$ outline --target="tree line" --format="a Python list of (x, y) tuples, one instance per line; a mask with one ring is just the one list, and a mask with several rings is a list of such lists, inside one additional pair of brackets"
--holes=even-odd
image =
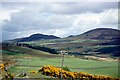
[(44, 46), (40, 46), (28, 44), (22, 43), (17, 43), (17, 46), (21, 46), (30, 48), (43, 51), (46, 52), (48, 52), (52, 54), (58, 54), (57, 50), (55, 49), (49, 48)]

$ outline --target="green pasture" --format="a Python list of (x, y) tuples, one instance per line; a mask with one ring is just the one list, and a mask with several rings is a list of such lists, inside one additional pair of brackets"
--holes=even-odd
[[(118, 63), (116, 62), (99, 61), (93, 60), (87, 60), (71, 57), (65, 57), (64, 62), (64, 66), (68, 66), (69, 67), (71, 71), (76, 72), (85, 72), (93, 74), (105, 75), (114, 77), (118, 77)], [(19, 61), (17, 65), (10, 68), (9, 70), (14, 73), (16, 74), (20, 72), (24, 72), (22, 71), (28, 72), (32, 70), (37, 70), (43, 66), (46, 65), (52, 65), (57, 67), (61, 67), (61, 58), (36, 58), (34, 57), (29, 59), (23, 58), (16, 59)]]
[(76, 40), (62, 39), (54, 39), (52, 40), (44, 40), (36, 41), (26, 42), (22, 42), (24, 43), (33, 45), (38, 46), (46, 45), (50, 44), (63, 43), (69, 43), (67, 42), (72, 43), (81, 42), (79, 43), (86, 42), (99, 42), (99, 40), (85, 39)]
[[(2, 51), (3, 55), (4, 55), (9, 58), (11, 56), (15, 58), (18, 62), (17, 61), (17, 65), (15, 65), (10, 68), (9, 67), (9, 71), (15, 74), (16, 75), (23, 72), (29, 73), (32, 70), (37, 70), (43, 66), (46, 65), (52, 65), (57, 67), (61, 67), (61, 65), (62, 57), (53, 55), (50, 54), (45, 52), (31, 49), (22, 47), (21, 48), (17, 47), (16, 49), (13, 47), (11, 47), (19, 52), (20, 53), (16, 53), (4, 50)], [(64, 62), (64, 66), (68, 66), (69, 67), (71, 71), (76, 72), (85, 72), (93, 74), (105, 75), (115, 77), (119, 77), (118, 72), (118, 62), (112, 62), (104, 61), (88, 60), (78, 58), (67, 56), (65, 56)], [(41, 74), (42, 75), (38, 77), (42, 77), (44, 78), (46, 77)], [(35, 56), (36, 54), (36, 58)], [(29, 55), (30, 54), (32, 55)]]

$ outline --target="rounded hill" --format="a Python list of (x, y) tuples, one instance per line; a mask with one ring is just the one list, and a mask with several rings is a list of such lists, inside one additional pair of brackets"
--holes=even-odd
[(94, 29), (86, 32), (78, 36), (81, 38), (86, 39), (108, 39), (106, 40), (111, 39), (120, 39), (119, 34), (120, 36), (120, 30), (107, 28), (96, 28), (98, 29)]

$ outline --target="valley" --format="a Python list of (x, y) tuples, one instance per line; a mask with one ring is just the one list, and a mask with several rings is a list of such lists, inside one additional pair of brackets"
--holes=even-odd
[[(57, 67), (61, 67), (61, 64), (62, 56), (60, 55), (53, 54), (51, 58), (51, 54), (45, 53), (40, 52), (42, 51), (37, 51), (35, 50), (31, 51), (31, 48), (30, 51), (27, 52), (23, 54), (22, 55), (17, 53), (12, 55), (13, 56), (9, 56), (8, 53), (7, 51), (6, 53), (8, 54), (6, 54), (2, 56), (10, 60), (12, 60), (10, 59), (17, 61), (14, 65), (15, 66), (11, 66), (8, 70), (13, 73), (14, 73), (14, 74), (17, 79), (18, 75), (18, 74), (23, 73), (27, 73), (29, 78), (31, 77), (32, 79), (33, 75), (34, 74), (30, 74), (30, 71), (34, 70), (38, 70), (40, 68), (45, 65), (52, 65)], [(90, 59), (86, 60), (87, 59), (81, 59), (79, 56), (79, 58), (72, 56), (66, 55), (64, 61), (64, 66), (69, 66), (70, 70), (74, 72), (86, 72), (92, 74), (105, 75), (115, 77), (119, 77), (117, 70), (118, 72), (118, 62), (110, 61), (98, 61)], [(37, 74), (37, 76), (35, 77), (33, 78), (37, 78), (36, 77), (41, 78), (41, 77), (43, 78), (47, 78), (41, 74)], [(35, 55), (28, 54), (32, 52), (38, 52), (37, 53), (37, 57), (35, 53), (33, 54)], [(40, 53), (44, 54), (42, 56), (38, 54), (42, 54)], [(3, 53), (4, 54), (5, 50)]]
[[(61, 64), (63, 56), (61, 53), (61, 51), (67, 51), (65, 52), (69, 53), (64, 56), (64, 60), (63, 67), (67, 67), (66, 66), (70, 69), (71, 72), (84, 72), (95, 75), (101, 75), (110, 76), (114, 78), (120, 78), (118, 70), (118, 65), (120, 61), (119, 60), (120, 52), (119, 47), (120, 49), (119, 42), (119, 37), (117, 36), (110, 36), (109, 31), (108, 29), (101, 29), (97, 29), (97, 33), (99, 33), (99, 35), (92, 35), (93, 31), (95, 34), (96, 28), (95, 30), (89, 31), (83, 34), (75, 36), (71, 36), (64, 38), (54, 37), (52, 35), (52, 39), (46, 37), (48, 35), (45, 35), (46, 39), (42, 39), (44, 38), (44, 35), (43, 34), (41, 39), (41, 33), (39, 38), (39, 34), (32, 35), (32, 39), (30, 35), (30, 37), (17, 39), (5, 41), (3, 41), (1, 50), (0, 51), (1, 56), (0, 60), (2, 61), (1, 64), (4, 63), (8, 71), (14, 74), (14, 78), (51, 78), (51, 76), (48, 76), (44, 75), (41, 73), (35, 72), (37, 71), (45, 65), (45, 66), (49, 65), (54, 66), (60, 69), (62, 64)], [(102, 35), (101, 30), (105, 33), (106, 32), (106, 33), (107, 34), (103, 34)], [(115, 29), (115, 35), (118, 34)], [(87, 37), (83, 35), (85, 35), (90, 35)], [(7, 72), (3, 71), (4, 74)], [(106, 30), (108, 31), (107, 33), (106, 31)], [(102, 38), (99, 37), (103, 36), (102, 37)], [(22, 74), (24, 73), (25, 75)]]

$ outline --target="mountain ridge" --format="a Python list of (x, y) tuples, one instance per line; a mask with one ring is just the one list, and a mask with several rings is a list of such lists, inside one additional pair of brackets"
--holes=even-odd
[[(96, 39), (120, 39), (119, 34), (120, 34), (120, 30), (108, 28), (97, 28), (86, 32), (82, 34), (81, 33), (81, 37), (85, 36), (86, 35), (88, 36), (83, 38)], [(90, 38), (89, 36), (90, 34)], [(92, 35), (91, 36), (91, 34), (92, 34)], [(94, 34), (94, 35), (93, 36), (93, 34)]]
[(36, 33), (38, 34), (33, 34), (28, 37), (19, 38), (11, 40), (8, 41), (20, 42), (23, 42), (34, 41), (46, 39), (57, 39), (61, 38), (53, 35), (47, 35)]
[[(97, 28), (95, 29), (94, 29), (87, 31), (82, 34), (76, 35), (71, 35), (67, 37), (64, 37), (68, 39), (68, 38), (71, 39), (91, 39), (106, 40), (118, 40), (119, 39), (120, 41), (120, 35), (119, 37), (120, 33), (120, 30), (116, 29), (108, 28)], [(54, 39), (62, 39), (62, 38), (52, 35), (46, 35), (38, 33), (37, 34), (33, 34), (28, 37), (19, 38), (11, 40), (7, 40), (7, 41), (20, 42), (36, 41), (39, 40)]]
[[(119, 39), (120, 41), (119, 33), (120, 35), (120, 30), (113, 29), (107, 28), (98, 28), (100, 29), (95, 29), (91, 30), (79, 35), (66, 37), (67, 38), (59, 38), (52, 40), (50, 39), (45, 41), (40, 39), (36, 39), (39, 40), (34, 42), (31, 41), (31, 43), (30, 44), (26, 42), (20, 43), (21, 44), (23, 44), (27, 46), (27, 47), (31, 46), (36, 49), (41, 50), (41, 48), (45, 50), (48, 48), (51, 49), (55, 49), (57, 51), (63, 50), (64, 52), (64, 50), (68, 51), (70, 55), (101, 55), (101, 54), (113, 56), (120, 56), (119, 53), (120, 51), (118, 49), (120, 48), (120, 44)], [(37, 36), (43, 36), (43, 34), (36, 34), (32, 35), (26, 38), (18, 39), (16, 40), (15, 44), (15, 46), (17, 41), (18, 41), (18, 45), (20, 41), (25, 41), (29, 40), (30, 41), (29, 37), (30, 38), (34, 38), (31, 40), (35, 39), (39, 37)], [(44, 39), (46, 39), (45, 37), (44, 35)], [(52, 36), (50, 35), (49, 35), (50, 37)], [(33, 45), (34, 43), (34, 47)], [(48, 35), (47, 36), (48, 38)], [(86, 36), (87, 35), (89, 36)]]
[(82, 39), (96, 39), (105, 40), (109, 39), (107, 40), (114, 39), (120, 39), (120, 35), (119, 37), (120, 33), (120, 30), (116, 29), (108, 28), (98, 28), (94, 29), (87, 31), (82, 34), (78, 35), (74, 36), (76, 35), (73, 36), (73, 35), (66, 38), (74, 38), (79, 39), (77, 38)]

